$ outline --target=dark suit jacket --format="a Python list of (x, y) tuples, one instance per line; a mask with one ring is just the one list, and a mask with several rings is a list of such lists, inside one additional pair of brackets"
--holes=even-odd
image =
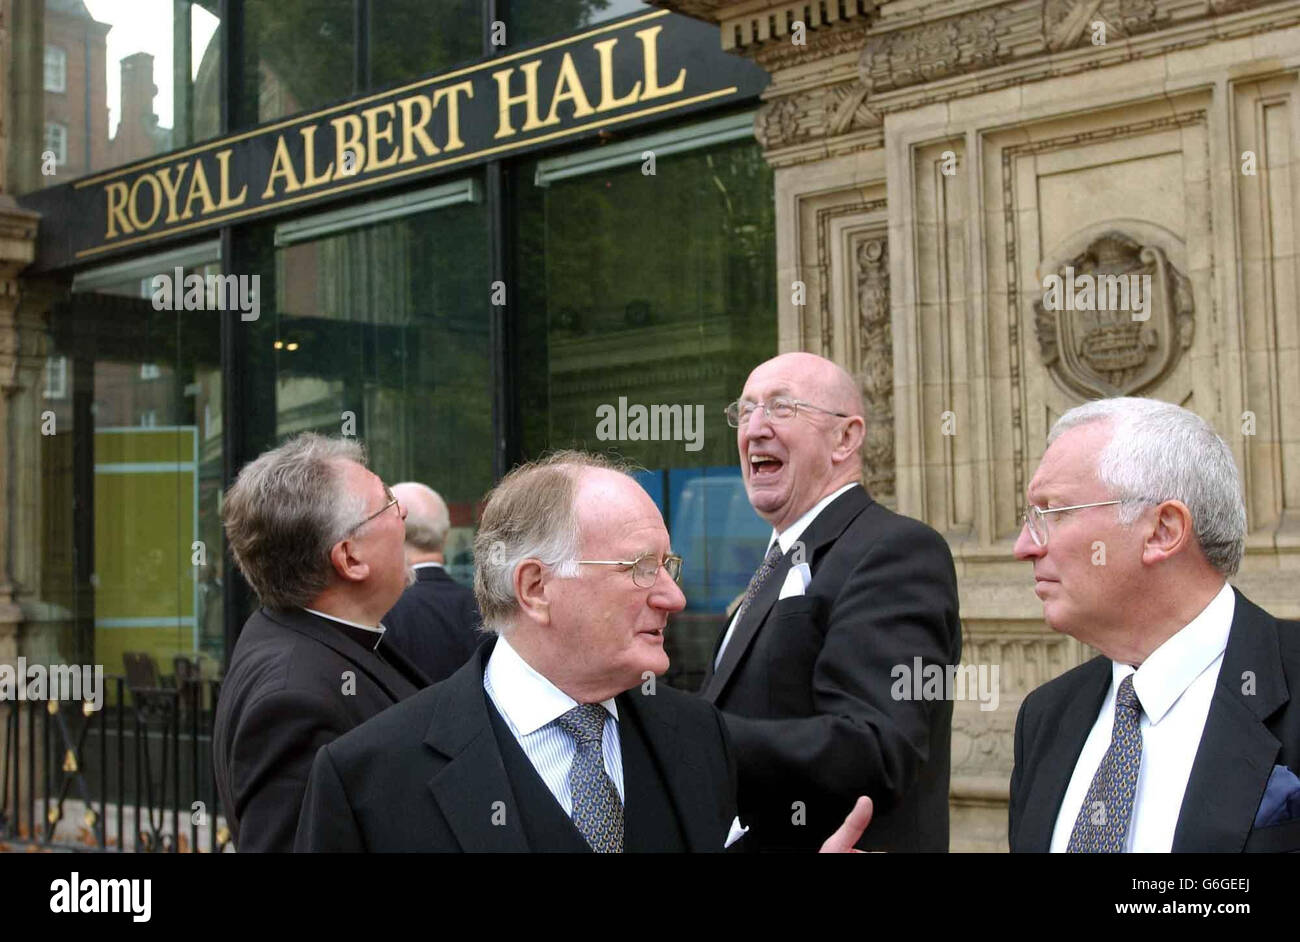
[(947, 851), (952, 702), (894, 699), (892, 670), (901, 665), (911, 670), (917, 657), (925, 664), (949, 665), (960, 661), (961, 638), (955, 570), (947, 543), (933, 529), (876, 504), (862, 487), (854, 487), (828, 505), (802, 534), (803, 556), (813, 574), (805, 596), (777, 599), (794, 559), (793, 549), (770, 575), (733, 634), (715, 674), (711, 660), (702, 693), (722, 711), (738, 758), (741, 819), (755, 830), (745, 839), (749, 849), (815, 850), (840, 824), (859, 794), (871, 797), (877, 810), (858, 847), (894, 851)]
[[(473, 658), (456, 673), (321, 749), (313, 766), (295, 844), (297, 851), (442, 852), (525, 852), (539, 849), (530, 846), (520, 811), (517, 783), (510, 780), (489, 711), (493, 709), (483, 688), (483, 676), (495, 639), (479, 647)], [(659, 684), (652, 696), (635, 688), (617, 697), (620, 725), (635, 722), (663, 779), (678, 827), (690, 851), (722, 851), (735, 813), (735, 771), (720, 717), (712, 707), (696, 698)], [(627, 762), (627, 736), (622, 734), (627, 814), (631, 820), (639, 782)]]
[[(311, 763), (320, 747), (426, 685), (424, 677), (398, 652), (383, 646), (386, 661), (348, 636), (335, 624), (303, 610), (274, 611), (262, 607), (247, 620), (236, 644), (218, 696), (213, 736), (214, 768), (218, 793), (238, 851), (290, 851)], [(352, 672), (354, 692), (345, 693), (345, 672)]]
[[(1300, 623), (1277, 620), (1236, 591), (1236, 605), (1224, 658), (1182, 804), (1171, 849), (1176, 852), (1223, 852), (1300, 850), (1300, 820), (1259, 828), (1252, 826), (1274, 764), (1300, 770), (1300, 702), (1290, 700), (1290, 688), (1300, 677)], [(1048, 852), (1063, 797), (1084, 744), (1112, 682), (1112, 662), (1101, 655), (1030, 692), (1021, 705), (1015, 729), (1014, 766), (1010, 788), (1009, 839), (1012, 852)], [(1254, 676), (1253, 693), (1247, 678)]]
[(485, 636), (477, 630), (482, 621), (472, 591), (456, 582), (443, 568), (429, 566), (415, 570), (417, 581), (407, 588), (382, 623), (387, 629), (387, 641), (403, 652), (433, 683), (447, 678), (466, 662)]

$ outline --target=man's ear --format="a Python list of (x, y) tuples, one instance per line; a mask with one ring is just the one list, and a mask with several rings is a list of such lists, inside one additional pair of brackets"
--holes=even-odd
[(521, 611), (525, 617), (538, 624), (549, 625), (551, 620), (548, 590), (548, 571), (539, 560), (529, 558), (517, 565), (514, 571), (513, 588)]
[(370, 571), (370, 565), (358, 559), (353, 553), (352, 540), (343, 540), (333, 545), (330, 551), (330, 561), (337, 575), (342, 579), (349, 582), (360, 582), (368, 578)]
[(865, 420), (859, 416), (853, 416), (844, 423), (838, 435), (832, 454), (833, 460), (840, 462), (851, 459), (862, 447), (865, 436)]
[(1143, 564), (1155, 564), (1173, 557), (1196, 545), (1192, 516), (1186, 505), (1179, 500), (1167, 500), (1156, 507), (1154, 520), (1148, 525), (1147, 535), (1143, 547)]

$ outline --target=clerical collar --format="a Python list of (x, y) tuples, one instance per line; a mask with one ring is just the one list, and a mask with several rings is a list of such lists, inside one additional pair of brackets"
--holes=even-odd
[(359, 643), (364, 649), (375, 651), (386, 630), (382, 624), (376, 628), (367, 626), (319, 611), (304, 607), (306, 611), (335, 623), (343, 633)]

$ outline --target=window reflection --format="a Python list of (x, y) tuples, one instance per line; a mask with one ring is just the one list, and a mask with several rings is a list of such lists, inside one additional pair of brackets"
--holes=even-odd
[[(653, 174), (644, 172), (640, 148), (627, 145), (632, 162), (571, 176), (552, 174), (547, 185), (536, 185), (537, 165), (523, 167), (519, 177), (522, 306), (521, 421), (527, 458), (564, 446), (616, 453), (646, 469), (637, 476), (667, 520), (674, 550), (685, 558), (681, 579), (688, 605), (671, 632), (672, 682), (691, 687), (700, 679), (725, 606), (744, 589), (765, 550), (770, 528), (751, 510), (740, 479), (734, 431), (727, 426), (722, 410), (743, 386), (750, 368), (777, 352), (772, 177), (755, 143), (746, 141), (660, 156)], [(703, 430), (685, 421), (688, 414), (703, 417)], [(638, 428), (635, 408), (646, 410)]]
[[(219, 133), (219, 0), (45, 0), (38, 17), (25, 16), (29, 6), (19, 6), (12, 25), (16, 81), (6, 84), (12, 123), (8, 184), (19, 193), (57, 184), (215, 136)], [(38, 72), (27, 69), (29, 60)]]
[(37, 593), (22, 603), (30, 625), (29, 642), (38, 653), (71, 662), (104, 664), (106, 674), (123, 674), (125, 657), (138, 654), (155, 665), (160, 675), (171, 675), (175, 657), (197, 661), (206, 677), (219, 674), (223, 651), (222, 585), (223, 543), (219, 514), (223, 452), (219, 320), (215, 312), (155, 310), (153, 275), (207, 276), (220, 273), (214, 250), (205, 260), (201, 251), (82, 274), (69, 298), (51, 311), (40, 382), (32, 384), (32, 401), (18, 412), (40, 424), (39, 453), (16, 449), (18, 501), (39, 510), (36, 543), (14, 560), (22, 583)]

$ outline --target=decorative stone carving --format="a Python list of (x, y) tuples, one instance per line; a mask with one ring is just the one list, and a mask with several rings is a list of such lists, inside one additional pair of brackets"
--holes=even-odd
[(1100, 21), (1105, 24), (1105, 35), (1107, 42), (1117, 38), (1129, 37), (1158, 28), (1162, 25), (1155, 0), (1047, 0), (1044, 6), (1043, 29), (1048, 50), (1055, 51), (1092, 43), (1092, 24)]
[(810, 139), (839, 135), (868, 127), (879, 127), (882, 119), (866, 106), (866, 89), (856, 82), (825, 86), (808, 93), (783, 96), (767, 102), (758, 112), (755, 122), (755, 133), (763, 147), (769, 150), (799, 143)]
[(1189, 279), (1175, 269), (1158, 246), (1142, 245), (1119, 232), (1109, 232), (1090, 243), (1087, 249), (1045, 280), (1043, 299), (1034, 302), (1036, 332), (1044, 364), (1067, 389), (1086, 398), (1130, 395), (1155, 384), (1173, 369), (1182, 351), (1190, 347), (1194, 331), (1192, 290)]
[(793, 143), (808, 136), (807, 127), (801, 127), (800, 119), (803, 112), (795, 96), (785, 96), (766, 103), (760, 108), (755, 120), (755, 132), (760, 143), (766, 150)]
[(992, 11), (984, 10), (895, 32), (874, 35), (868, 39), (860, 60), (862, 80), (870, 91), (879, 91), (927, 82), (950, 75), (986, 68), (1007, 57), (999, 42), (999, 25), (1003, 9)]
[(888, 243), (884, 236), (861, 241), (857, 249), (857, 291), (860, 363), (859, 380), (867, 409), (868, 420), (864, 448), (864, 481), (872, 494), (886, 503), (892, 503), (895, 496), (894, 387), (892, 332), (890, 311)]

